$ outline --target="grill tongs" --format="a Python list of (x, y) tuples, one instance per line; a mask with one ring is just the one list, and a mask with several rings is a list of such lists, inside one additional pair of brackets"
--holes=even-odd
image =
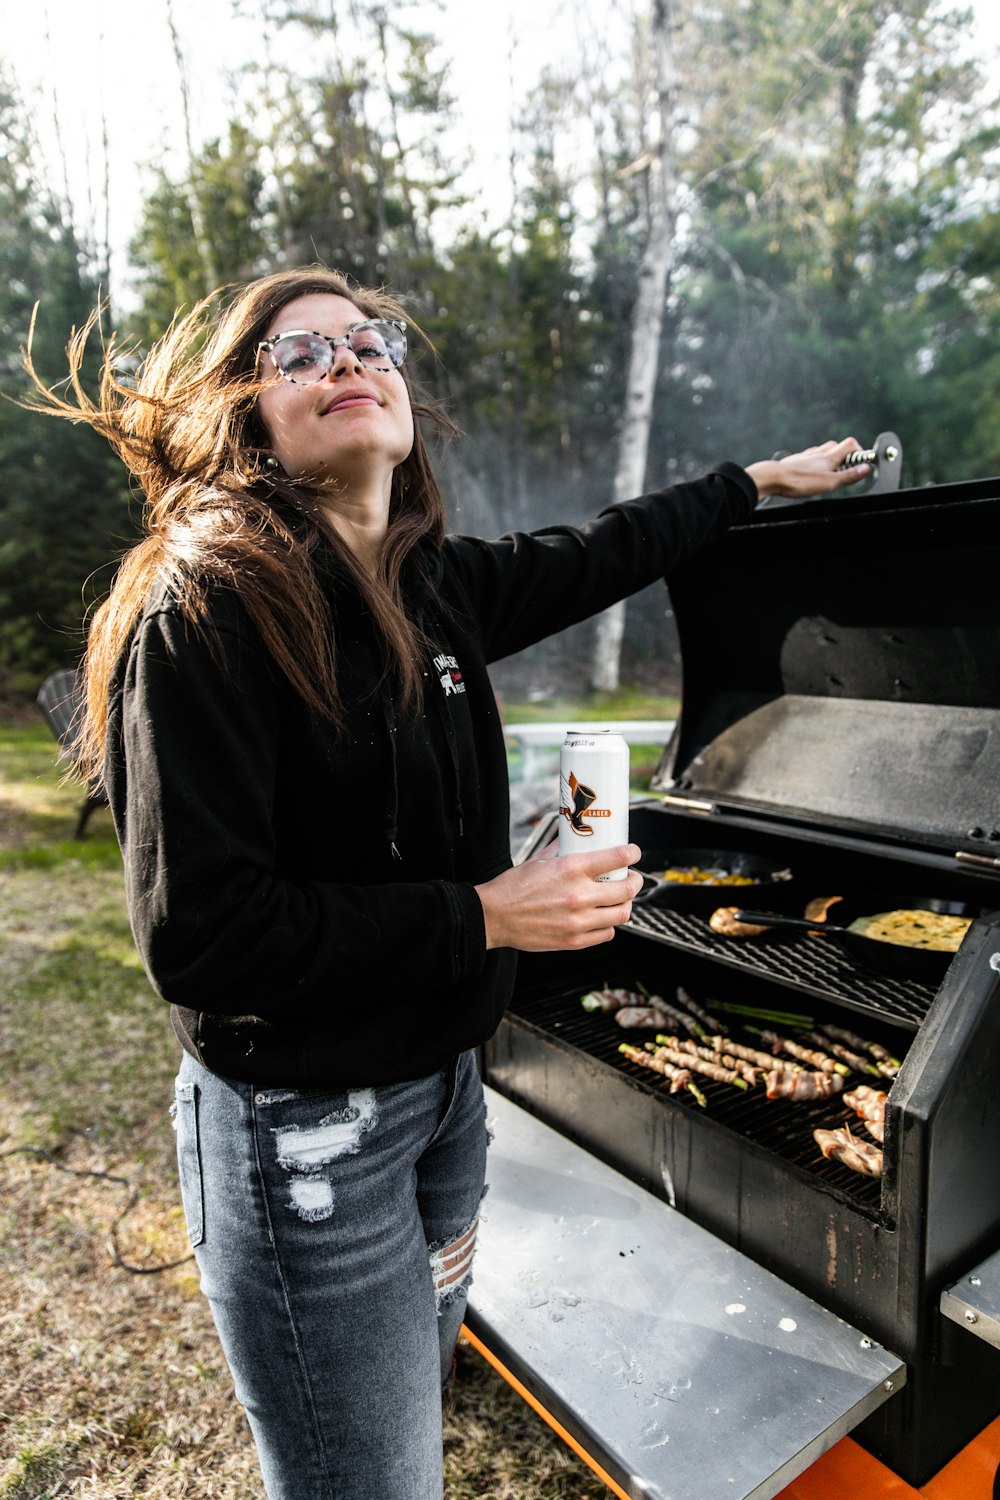
[(982, 914), (982, 909), (963, 902), (879, 893), (874, 896), (830, 899), (822, 916), (810, 919), (738, 908), (732, 913), (736, 921), (763, 927), (781, 933), (817, 935), (831, 939), (860, 961), (881, 973), (939, 984), (954, 958), (953, 952), (889, 942), (850, 930), (850, 924), (859, 918), (896, 910), (915, 910), (974, 918)]

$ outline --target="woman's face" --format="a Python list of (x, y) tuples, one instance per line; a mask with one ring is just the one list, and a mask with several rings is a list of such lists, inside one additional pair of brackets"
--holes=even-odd
[[(265, 381), (272, 372), (274, 379), (258, 396), (258, 408), (274, 454), (284, 474), (358, 493), (374, 485), (387, 499), (393, 468), (410, 454), (415, 436), (408, 389), (398, 369), (363, 362), (346, 344), (335, 347), (330, 373), (312, 384), (296, 384), (280, 376), (267, 352), (261, 352), (259, 373)], [(286, 332), (310, 331), (336, 338), (367, 318), (353, 302), (336, 294), (313, 293), (289, 301), (272, 319), (263, 337), (269, 340)]]

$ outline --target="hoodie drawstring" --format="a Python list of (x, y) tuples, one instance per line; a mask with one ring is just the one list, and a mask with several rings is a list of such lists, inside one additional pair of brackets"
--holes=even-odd
[(385, 727), (387, 732), (390, 754), (390, 788), (385, 817), (385, 838), (393, 860), (399, 861), (403, 858), (397, 846), (399, 797), (397, 751), (397, 726), (391, 694), (384, 685), (379, 693)]
[(444, 728), (445, 737), (448, 747), (453, 779), (455, 813), (459, 839), (464, 838), (464, 812), (461, 795), (461, 778), (458, 748), (454, 725), (448, 707), (447, 702), (435, 695), (436, 710)]

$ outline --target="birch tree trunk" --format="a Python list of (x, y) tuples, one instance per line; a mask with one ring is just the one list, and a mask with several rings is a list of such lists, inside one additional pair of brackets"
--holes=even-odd
[(178, 75), (181, 99), (182, 119), (187, 160), (186, 193), (188, 208), (192, 223), (195, 247), (203, 270), (205, 296), (216, 289), (223, 280), (202, 209), (194, 176), (195, 160), (191, 125), (190, 102), (185, 64), (179, 36), (175, 22), (172, 0), (167, 0), (166, 15)]
[[(657, 0), (653, 7), (651, 40), (654, 59), (657, 103), (650, 129), (652, 144), (644, 160), (650, 177), (650, 212), (648, 238), (640, 270), (632, 323), (624, 412), (613, 492), (614, 503), (621, 503), (643, 492), (665, 304), (674, 254), (677, 213), (677, 158), (674, 134), (674, 115), (678, 82), (673, 39), (675, 0)], [(627, 605), (623, 601), (598, 616), (590, 684), (594, 690), (612, 692), (619, 686), (621, 654)]]

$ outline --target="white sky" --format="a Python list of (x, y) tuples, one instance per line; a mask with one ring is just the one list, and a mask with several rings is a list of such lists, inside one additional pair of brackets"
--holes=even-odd
[[(181, 140), (179, 86), (167, 22), (166, 0), (2, 0), (0, 47), (29, 101), (54, 171), (60, 155), (53, 147), (53, 122), (57, 120), (77, 210), (102, 233), (104, 223), (102, 105), (109, 133), (110, 186), (108, 211), (120, 300), (125, 245), (136, 226), (143, 188), (142, 167), (178, 147)], [(510, 60), (513, 56), (517, 97), (523, 98), (542, 64), (558, 62), (581, 34), (596, 46), (630, 0), (530, 0), (440, 0), (426, 0), (427, 29), (441, 38), (443, 52), (454, 59), (451, 78), (462, 122), (462, 144), (473, 151), (477, 175), (496, 194), (505, 191), (511, 97)], [(257, 26), (233, 20), (231, 0), (173, 0), (175, 22), (185, 57), (197, 141), (225, 128), (231, 96), (226, 74), (248, 58), (263, 61), (266, 47)], [(971, 49), (1000, 75), (1000, 7), (995, 0), (971, 0), (976, 19)]]

